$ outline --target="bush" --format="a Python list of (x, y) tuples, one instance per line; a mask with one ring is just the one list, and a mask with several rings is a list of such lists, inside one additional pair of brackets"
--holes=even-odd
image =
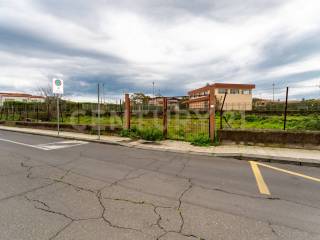
[(200, 134), (202, 135), (192, 136), (190, 141), (192, 145), (199, 146), (209, 146), (211, 145), (211, 141), (209, 137), (209, 136), (202, 134)]
[(177, 134), (180, 138), (184, 138), (186, 134), (184, 130), (183, 129), (179, 129), (177, 133)]
[(120, 133), (120, 136), (123, 137), (127, 137), (135, 139), (139, 138), (139, 132), (137, 128), (138, 127), (133, 126), (135, 127), (133, 127), (130, 129), (122, 129)]
[(246, 121), (249, 122), (255, 122), (259, 120), (257, 116), (255, 115), (247, 115), (245, 118)]
[(135, 139), (139, 138), (150, 141), (159, 141), (164, 139), (162, 131), (156, 128), (153, 128), (139, 129), (136, 127), (132, 127), (130, 130), (126, 129), (121, 130), (120, 135), (120, 136), (125, 137), (129, 137)]
[(235, 112), (233, 118), (233, 120), (241, 120), (242, 116), (240, 112)]
[(123, 137), (130, 137), (130, 130), (126, 129), (122, 129), (120, 132), (120, 136)]
[(158, 141), (163, 140), (163, 135), (162, 131), (156, 128), (147, 128), (138, 131), (138, 134), (142, 139), (150, 141)]

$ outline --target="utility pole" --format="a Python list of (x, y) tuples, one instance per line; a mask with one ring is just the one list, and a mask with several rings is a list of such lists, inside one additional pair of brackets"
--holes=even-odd
[(275, 100), (275, 85), (274, 81), (272, 85), (273, 87), (273, 103)]
[(213, 143), (214, 143), (216, 135), (215, 123), (215, 115), (216, 103), (215, 90), (213, 89), (211, 89), (209, 95), (209, 136), (212, 144)]
[(155, 83), (153, 81), (152, 85), (153, 83), (153, 98), (155, 98)]
[(101, 100), (102, 103), (105, 103), (105, 85), (103, 82), (102, 86), (103, 88), (102, 92), (103, 96), (102, 97), (103, 101)]

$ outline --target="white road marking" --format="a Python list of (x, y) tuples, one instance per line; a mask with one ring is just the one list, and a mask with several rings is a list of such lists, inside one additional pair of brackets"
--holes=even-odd
[(7, 142), (19, 145), (33, 148), (47, 151), (52, 150), (67, 148), (69, 148), (86, 144), (88, 144), (88, 142), (80, 141), (65, 141), (49, 143), (36, 145), (32, 145), (15, 141), (10, 140), (6, 139), (0, 138), (0, 141)]
[(59, 142), (56, 142), (44, 144), (36, 145), (42, 148), (44, 148), (48, 150), (52, 150), (59, 149), (68, 148), (82, 145), (86, 144), (89, 142), (79, 141), (63, 141)]
[(7, 142), (15, 144), (24, 146), (34, 148), (44, 150), (48, 150), (39, 146), (27, 144), (23, 143), (10, 140), (6, 139), (4, 139), (0, 138), (0, 141)]

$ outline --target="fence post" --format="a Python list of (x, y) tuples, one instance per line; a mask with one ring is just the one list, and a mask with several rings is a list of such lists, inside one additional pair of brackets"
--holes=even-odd
[(215, 138), (215, 109), (216, 101), (215, 96), (214, 89), (212, 89), (210, 90), (209, 99), (209, 135), (212, 143), (214, 142)]
[(129, 94), (125, 94), (125, 129), (129, 129), (128, 130), (130, 129), (131, 117), (130, 101), (130, 99)]
[(79, 125), (80, 123), (80, 114), (79, 116), (80, 108), (80, 104), (78, 101), (77, 106), (77, 111), (78, 109), (77, 114), (77, 119)]
[(36, 114), (37, 122), (39, 122), (39, 103), (36, 103), (36, 112), (37, 110)]
[(222, 105), (220, 111), (220, 130), (224, 129), (223, 128), (222, 120), (223, 118), (223, 110), (227, 94), (227, 92), (225, 92), (225, 93)]
[(286, 124), (287, 118), (287, 114), (288, 100), (288, 95), (289, 87), (287, 87), (286, 90), (286, 100), (285, 105), (284, 120), (284, 130), (286, 130)]
[(13, 112), (13, 121), (15, 121), (15, 109), (16, 111), (15, 106), (12, 106), (13, 110), (12, 108)]
[(47, 102), (48, 100), (47, 107), (47, 121), (50, 121), (50, 103), (48, 99)]
[(28, 110), (29, 112), (28, 105), (28, 104), (25, 104), (26, 112), (26, 121), (29, 117), (29, 113)]
[(167, 138), (168, 128), (167, 114), (168, 102), (168, 101), (167, 97), (163, 97), (163, 134), (164, 138)]

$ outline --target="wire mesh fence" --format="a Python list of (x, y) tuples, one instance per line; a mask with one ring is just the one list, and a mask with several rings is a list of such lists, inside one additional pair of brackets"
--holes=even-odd
[[(304, 94), (300, 95), (295, 95), (296, 88), (277, 88), (273, 89), (259, 90), (263, 93), (261, 98), (255, 97), (250, 104), (240, 101), (236, 104), (226, 102), (220, 118), (221, 122), (220, 128), (227, 129), (261, 129), (303, 131), (309, 130), (314, 131), (320, 131), (320, 98), (313, 98)], [(299, 90), (303, 92), (303, 86)]]
[[(216, 129), (261, 129), (299, 131), (320, 131), (320, 99), (303, 97), (298, 98), (290, 95), (290, 90), (287, 98), (285, 88), (271, 90), (274, 95), (268, 93), (269, 99), (262, 94), (259, 94), (249, 101), (243, 101), (242, 96), (236, 97), (232, 95), (232, 91), (225, 93), (225, 99), (216, 97), (215, 114), (215, 123)], [(164, 132), (167, 138), (178, 140), (189, 140), (199, 136), (209, 137), (209, 100), (208, 95), (202, 95), (198, 98), (193, 99), (185, 97), (169, 97), (145, 98), (141, 100), (131, 99), (130, 107), (131, 119), (130, 118), (131, 128), (143, 130), (154, 129), (160, 132)], [(98, 121), (98, 103), (85, 103), (66, 101), (61, 101), (60, 106), (61, 111), (60, 118), (62, 124), (69, 124), (74, 126), (85, 125), (93, 126), (93, 131), (98, 124), (101, 123), (101, 129), (118, 130), (126, 127), (125, 103), (123, 99), (110, 99), (100, 104), (100, 113), (101, 117)], [(48, 98), (45, 103), (29, 103), (7, 102), (0, 107), (0, 120), (5, 121), (10, 121), (55, 123), (57, 120), (57, 107), (55, 99)], [(168, 102), (165, 108), (164, 99)]]
[(170, 101), (170, 98), (167, 98), (167, 108), (164, 108), (164, 98), (162, 97), (154, 101), (154, 99), (144, 103), (139, 103), (131, 102), (131, 127), (137, 129), (141, 130), (156, 129), (160, 131), (164, 131), (166, 127), (166, 137), (170, 139), (181, 140), (189, 140), (199, 135), (209, 136), (209, 119), (208, 106), (202, 108), (202, 104), (194, 105), (194, 108), (190, 109), (184, 101)]
[[(74, 126), (74, 130), (78, 129), (80, 125), (88, 125), (93, 126), (97, 126), (99, 122), (102, 126), (102, 131), (106, 126), (109, 129), (118, 129), (123, 127), (124, 121), (124, 106), (122, 98), (121, 100), (112, 100), (100, 104), (100, 121), (98, 121), (98, 103), (85, 103), (65, 101), (60, 101), (60, 121), (62, 124)], [(0, 107), (0, 120), (5, 121), (18, 121), (25, 122), (48, 123), (57, 123), (57, 104), (55, 99), (47, 99), (47, 101), (42, 103), (31, 103), (7, 102)]]

